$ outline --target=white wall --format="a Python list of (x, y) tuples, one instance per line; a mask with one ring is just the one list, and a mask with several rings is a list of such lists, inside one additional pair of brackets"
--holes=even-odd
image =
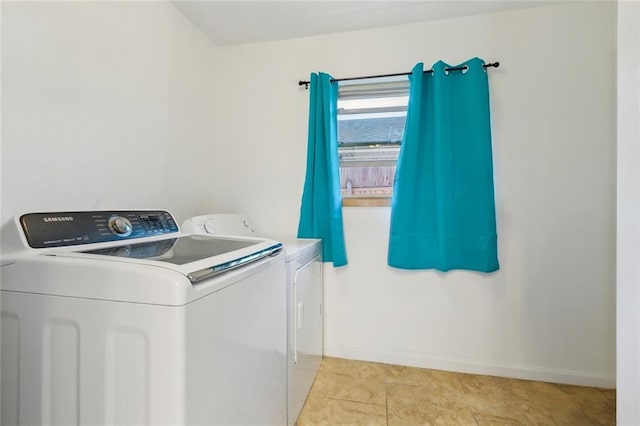
[(213, 143), (215, 46), (170, 4), (163, 2), (2, 2), (2, 201), (1, 218), (2, 224), (19, 212), (127, 208), (168, 208), (182, 219), (213, 202), (207, 189), (208, 168), (201, 167), (208, 159), (199, 153)]
[(243, 211), (253, 217), (260, 232), (295, 234), (304, 176), (308, 95), (295, 84), (313, 71), (326, 71), (338, 77), (407, 71), (419, 60), (429, 65), (440, 58), (454, 65), (476, 55), (501, 64), (490, 72), (499, 244), (501, 271), (487, 275), (460, 271), (444, 274), (431, 271), (408, 272), (391, 269), (386, 264), (389, 208), (345, 208), (344, 216), (349, 265), (340, 269), (326, 268), (325, 351), (326, 355), (454, 370), (613, 387), (615, 375), (615, 4), (599, 2), (578, 3), (285, 41), (218, 48), (217, 144), (210, 153), (217, 163), (211, 174), (220, 211)]
[(640, 123), (637, 119), (640, 115), (640, 2), (620, 1), (618, 7), (618, 90), (618, 116), (617, 209), (618, 213), (617, 230), (617, 403), (617, 424), (622, 425), (640, 425), (640, 210)]

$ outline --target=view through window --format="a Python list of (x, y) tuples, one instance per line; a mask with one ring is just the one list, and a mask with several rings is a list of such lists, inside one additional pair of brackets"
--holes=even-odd
[(409, 85), (408, 78), (399, 79), (364, 83), (341, 84), (338, 97), (338, 148), (340, 171), (340, 183), (343, 200), (350, 199), (391, 198), (396, 165), (405, 126)]

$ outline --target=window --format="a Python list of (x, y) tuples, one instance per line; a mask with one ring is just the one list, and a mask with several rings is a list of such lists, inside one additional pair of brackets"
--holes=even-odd
[(392, 192), (396, 164), (404, 131), (407, 109), (409, 82), (405, 76), (401, 81), (388, 79), (375, 83), (358, 81), (350, 84), (341, 83), (338, 95), (338, 147), (341, 191), (344, 206), (370, 206), (389, 205)]

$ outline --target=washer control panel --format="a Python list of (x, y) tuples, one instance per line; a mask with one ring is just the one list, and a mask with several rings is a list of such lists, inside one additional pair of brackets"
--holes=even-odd
[(26, 214), (20, 217), (20, 223), (29, 246), (33, 248), (44, 248), (118, 241), (176, 233), (179, 229), (174, 218), (168, 211), (158, 210), (142, 210), (138, 211), (106, 211), (35, 213)]

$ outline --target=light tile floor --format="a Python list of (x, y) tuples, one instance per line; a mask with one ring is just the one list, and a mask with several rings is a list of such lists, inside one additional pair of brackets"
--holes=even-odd
[(573, 386), (469, 374), (456, 373), (334, 358), (325, 358), (297, 422), (298, 426), (321, 425), (490, 425), (615, 425), (616, 394), (615, 390)]

